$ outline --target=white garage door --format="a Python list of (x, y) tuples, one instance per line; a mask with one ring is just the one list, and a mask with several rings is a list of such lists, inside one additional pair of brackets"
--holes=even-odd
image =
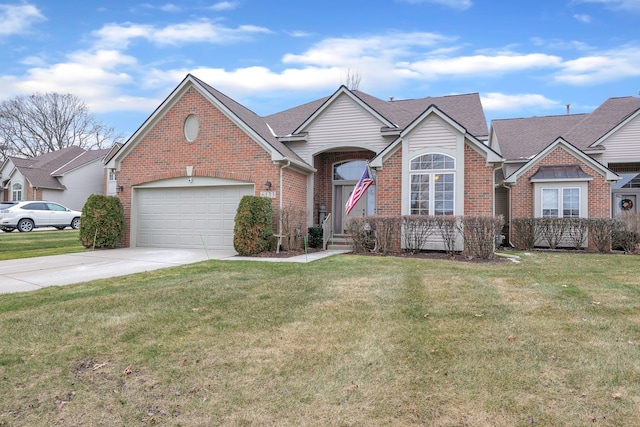
[(254, 195), (253, 186), (240, 185), (234, 186), (175, 188), (145, 188), (137, 190), (137, 230), (136, 245), (142, 247), (158, 247), (201, 248), (226, 250), (233, 249), (234, 218), (241, 198), (245, 195)]

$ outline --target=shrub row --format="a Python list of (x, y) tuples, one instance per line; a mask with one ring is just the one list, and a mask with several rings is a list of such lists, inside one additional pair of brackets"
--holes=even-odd
[(352, 218), (347, 223), (346, 228), (352, 240), (353, 251), (357, 253), (373, 252), (385, 254), (401, 247), (406, 251), (414, 253), (424, 250), (429, 242), (436, 240), (440, 243), (441, 249), (452, 255), (456, 253), (456, 243), (462, 238), (465, 256), (487, 259), (493, 258), (497, 240), (504, 223), (503, 217), (471, 216), (440, 216), (408, 215), (406, 216), (369, 216)]
[(623, 212), (614, 219), (600, 218), (520, 218), (511, 220), (511, 242), (517, 249), (530, 250), (537, 246), (542, 246), (554, 249), (561, 247), (566, 248), (582, 249), (587, 243), (587, 236), (600, 253), (608, 252), (612, 249), (622, 250), (626, 252), (635, 252), (640, 242), (640, 214), (633, 212)]

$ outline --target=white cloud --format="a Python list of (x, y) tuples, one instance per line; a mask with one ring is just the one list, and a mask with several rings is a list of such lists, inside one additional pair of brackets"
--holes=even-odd
[(45, 16), (40, 11), (37, 7), (29, 4), (13, 5), (0, 4), (0, 36), (4, 36), (23, 33), (29, 30), (32, 25), (46, 20)]
[(26, 75), (12, 81), (11, 86), (11, 91), (17, 93), (52, 92), (77, 94), (93, 111), (100, 112), (118, 110), (131, 110), (133, 105), (117, 100), (122, 99), (132, 99), (121, 94), (123, 86), (132, 82), (134, 77), (122, 70), (128, 68), (134, 68), (137, 64), (136, 59), (112, 50), (101, 50), (93, 53), (85, 52), (76, 52), (68, 55), (66, 62), (62, 62), (47, 66), (37, 66), (29, 69)]
[(636, 77), (640, 76), (640, 48), (633, 46), (627, 46), (620, 49), (601, 53), (597, 55), (586, 56), (572, 60), (565, 61), (560, 72), (554, 76), (557, 82), (577, 85), (598, 84), (622, 79), (630, 77)]
[(482, 55), (434, 58), (403, 64), (406, 68), (414, 71), (425, 77), (436, 78), (451, 76), (494, 75), (539, 68), (555, 68), (561, 65), (562, 61), (560, 57), (541, 53), (521, 54), (510, 54)]
[(481, 94), (481, 101), (485, 110), (492, 111), (515, 111), (531, 107), (548, 109), (546, 108), (556, 108), (560, 103), (539, 94), (514, 94), (510, 95), (494, 92)]
[(170, 25), (160, 28), (149, 25), (128, 23), (122, 24), (107, 24), (92, 34), (98, 38), (96, 45), (103, 48), (116, 48), (123, 49), (127, 48), (130, 42), (135, 39), (143, 39), (158, 45), (177, 45), (187, 43), (207, 43), (222, 44), (245, 40), (256, 34), (263, 33), (271, 33), (267, 28), (249, 25), (243, 25), (234, 29), (215, 24), (207, 19), (195, 21)]
[(615, 10), (629, 11), (636, 12), (640, 12), (640, 0), (574, 0), (574, 3), (592, 3), (601, 4), (608, 8)]
[(210, 7), (209, 9), (216, 11), (232, 10), (236, 8), (238, 4), (236, 3), (238, 2), (224, 1), (220, 1), (211, 6)]
[(411, 4), (428, 3), (433, 3), (459, 10), (467, 10), (473, 6), (473, 2), (470, 0), (403, 0)]
[(590, 15), (586, 14), (576, 14), (575, 13), (574, 18), (580, 22), (585, 23), (591, 23), (592, 19)]
[(434, 48), (440, 43), (454, 39), (432, 33), (417, 32), (415, 33), (393, 33), (365, 38), (329, 38), (318, 43), (302, 54), (286, 54), (283, 59), (284, 64), (309, 64), (327, 66), (337, 65), (344, 66), (356, 65), (373, 60), (377, 62), (381, 60), (393, 62), (399, 58), (414, 53), (417, 49)]

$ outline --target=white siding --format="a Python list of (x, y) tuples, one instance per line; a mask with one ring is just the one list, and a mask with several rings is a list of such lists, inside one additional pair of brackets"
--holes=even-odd
[(603, 144), (606, 149), (599, 159), (602, 163), (607, 164), (612, 162), (616, 163), (635, 162), (640, 161), (640, 116), (636, 116), (633, 120), (628, 123), (604, 141)]
[(89, 196), (93, 194), (104, 194), (104, 169), (101, 161), (96, 161), (70, 172), (59, 178), (59, 180), (67, 189), (63, 191), (57, 190), (43, 190), (43, 199), (57, 202), (62, 204), (71, 209), (81, 211)]
[(450, 153), (456, 149), (458, 138), (451, 128), (443, 123), (441, 119), (429, 118), (420, 126), (408, 136), (409, 141), (410, 153), (418, 152), (427, 149), (431, 151), (440, 151)]
[(318, 152), (342, 146), (347, 147), (365, 147), (377, 153), (387, 146), (389, 141), (381, 136), (380, 129), (384, 124), (347, 96), (340, 97), (331, 105), (304, 130), (308, 132), (308, 140), (304, 143), (293, 143), (288, 145), (312, 165), (312, 155)]

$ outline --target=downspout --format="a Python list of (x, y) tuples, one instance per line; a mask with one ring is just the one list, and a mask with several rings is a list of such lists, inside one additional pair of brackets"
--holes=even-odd
[(511, 228), (512, 222), (512, 197), (511, 193), (512, 189), (510, 185), (508, 185), (503, 182), (502, 186), (508, 190), (508, 199), (507, 197), (508, 202), (509, 222), (509, 240), (508, 242), (510, 246), (514, 247), (511, 240), (512, 232)]
[(291, 165), (291, 161), (289, 159), (285, 165), (281, 165), (279, 173), (279, 186), (280, 190), (279, 205), (278, 231), (278, 245), (277, 243), (276, 253), (279, 253), (282, 242), (282, 221), (283, 199), (283, 170)]

